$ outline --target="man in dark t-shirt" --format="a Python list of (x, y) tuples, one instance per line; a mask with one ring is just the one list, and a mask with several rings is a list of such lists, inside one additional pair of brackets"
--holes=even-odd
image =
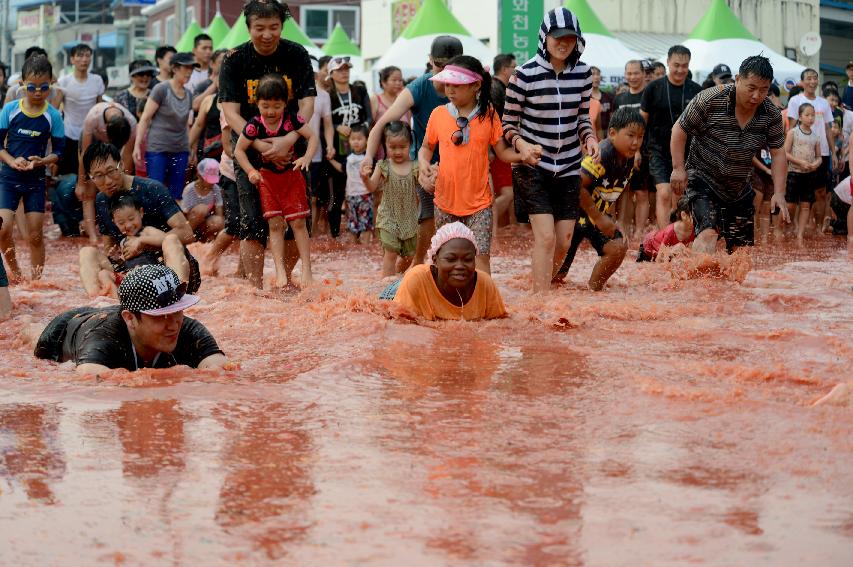
[[(282, 27), (288, 15), (286, 6), (274, 0), (250, 0), (243, 9), (251, 40), (227, 53), (220, 69), (218, 95), (226, 121), (231, 128), (234, 142), (243, 130), (247, 121), (258, 114), (255, 95), (259, 81), (264, 75), (272, 73), (283, 76), (290, 92), (289, 109), (299, 114), (306, 124), (311, 120), (316, 89), (310, 57), (303, 46), (280, 37)], [(235, 173), (239, 194), (241, 234), (240, 256), (247, 278), (258, 288), (262, 287), (263, 266), (268, 226), (263, 216), (257, 187), (249, 182), (247, 175), (235, 161)], [(264, 158), (284, 164), (290, 161), (293, 143), (278, 137), (272, 141), (274, 146), (263, 154)], [(290, 252), (287, 248), (284, 255), (295, 263), (295, 246), (289, 241)]]
[[(649, 191), (655, 191), (654, 184), (650, 177), (647, 141), (648, 137), (647, 129), (641, 149), (634, 158), (634, 173), (631, 179), (630, 187), (625, 188), (630, 192), (620, 203), (619, 217), (623, 220), (625, 229), (630, 231), (630, 219), (634, 218), (634, 233), (624, 235), (630, 239), (635, 238), (642, 239), (649, 217)], [(614, 112), (620, 108), (624, 107), (640, 109), (644, 90), (646, 85), (645, 78), (645, 69), (651, 67), (647, 60), (630, 60), (625, 65), (625, 79), (628, 86), (628, 90), (617, 95), (614, 100)]]
[(54, 318), (43, 331), (37, 342), (34, 353), (36, 357), (59, 362), (73, 361), (78, 372), (93, 374), (113, 369), (137, 370), (143, 368), (165, 368), (181, 365), (205, 369), (221, 368), (226, 362), (226, 358), (213, 337), (202, 323), (183, 316), (183, 311), (199, 301), (199, 297), (185, 293), (187, 285), (179, 282), (177, 274), (166, 266), (154, 264), (137, 267), (129, 272), (119, 287), (120, 305), (115, 307), (73, 309)]
[(646, 85), (641, 104), (641, 111), (647, 123), (649, 158), (649, 170), (657, 190), (656, 218), (659, 228), (665, 228), (669, 223), (670, 212), (674, 208), (675, 200), (670, 183), (670, 178), (672, 171), (672, 158), (670, 154), (670, 141), (672, 128), (692, 98), (701, 91), (701, 86), (687, 78), (691, 56), (690, 50), (680, 44), (670, 48), (667, 61), (668, 74)]

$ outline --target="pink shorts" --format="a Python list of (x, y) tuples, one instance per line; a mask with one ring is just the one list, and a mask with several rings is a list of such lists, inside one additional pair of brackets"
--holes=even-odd
[(284, 172), (276, 172), (261, 168), (261, 181), (259, 185), (260, 200), (264, 218), (282, 217), (287, 221), (309, 217), (310, 212), (307, 197), (305, 179), (301, 172), (294, 169), (290, 169)]

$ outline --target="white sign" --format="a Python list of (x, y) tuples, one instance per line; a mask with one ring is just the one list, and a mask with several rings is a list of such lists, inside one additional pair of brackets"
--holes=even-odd
[(822, 41), (818, 32), (808, 32), (801, 38), (799, 47), (802, 54), (809, 57), (818, 53), (821, 47)]

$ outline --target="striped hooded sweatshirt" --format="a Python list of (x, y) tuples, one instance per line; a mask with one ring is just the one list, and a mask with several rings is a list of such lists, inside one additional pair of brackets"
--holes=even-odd
[[(594, 134), (589, 115), (592, 82), (588, 66), (579, 60), (585, 48), (585, 40), (582, 36), (578, 20), (568, 9), (561, 7), (547, 12), (540, 28), (537, 55), (516, 69), (507, 88), (503, 125), (505, 139), (510, 145), (517, 135), (529, 143), (542, 145), (543, 151), (538, 167), (557, 177), (579, 176), (582, 157), (581, 146)], [(555, 72), (546, 48), (546, 36), (553, 30), (560, 28), (570, 29), (578, 33), (576, 49), (568, 57), (566, 68), (560, 73)]]

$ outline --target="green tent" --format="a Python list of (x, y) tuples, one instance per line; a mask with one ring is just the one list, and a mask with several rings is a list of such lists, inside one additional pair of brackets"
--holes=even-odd
[[(755, 36), (744, 26), (724, 0), (713, 0), (712, 4), (704, 16), (694, 28), (688, 38), (707, 41), (712, 41), (722, 39), (734, 39), (757, 40)], [(582, 27), (583, 32), (587, 30)]]
[(315, 44), (311, 40), (292, 18), (287, 18), (282, 29), (281, 37), (301, 45), (307, 50), (309, 54), (318, 58), (323, 56), (324, 52)]
[(226, 49), (232, 49), (250, 40), (250, 35), (246, 23), (245, 16), (241, 13), (240, 17), (235, 22), (231, 29), (223, 40), (220, 47)]
[(471, 36), (470, 32), (458, 21), (442, 0), (425, 0), (417, 11), (415, 16), (399, 36), (408, 39), (416, 37), (438, 34), (452, 34), (466, 36)]
[(612, 34), (601, 21), (586, 0), (566, 0), (564, 6), (572, 12), (577, 18), (580, 24), (581, 30), (584, 35), (589, 34), (595, 34), (612, 38)]
[(360, 49), (350, 39), (339, 22), (335, 27), (331, 36), (323, 48), (324, 53), (331, 56), (352, 56), (361, 57)]
[(228, 34), (230, 30), (230, 28), (221, 13), (217, 12), (216, 14), (209, 24), (205, 32), (212, 37), (214, 49), (218, 49), (222, 47), (222, 42)]
[(194, 38), (198, 35), (205, 32), (194, 19), (193, 21), (188, 27), (175, 46), (176, 50), (179, 52), (191, 52), (194, 46)]

